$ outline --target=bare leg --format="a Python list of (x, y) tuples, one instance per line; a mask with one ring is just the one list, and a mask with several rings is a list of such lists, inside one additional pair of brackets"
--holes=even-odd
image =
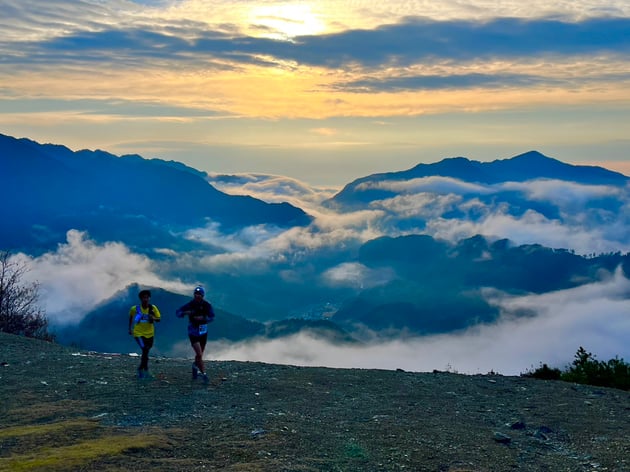
[(136, 342), (137, 342), (141, 349), (141, 361), (140, 365), (138, 369), (140, 371), (147, 372), (148, 370), (149, 352), (153, 345), (153, 341), (154, 341), (153, 337), (149, 338), (141, 337), (135, 337)]
[(195, 364), (199, 370), (202, 374), (205, 374), (205, 369), (203, 361), (203, 350), (199, 342), (196, 342), (192, 344), (193, 349), (195, 353)]

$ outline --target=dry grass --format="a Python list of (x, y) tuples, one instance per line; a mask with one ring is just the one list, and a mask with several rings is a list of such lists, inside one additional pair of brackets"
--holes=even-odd
[(71, 420), (6, 427), (0, 431), (0, 441), (3, 453), (8, 452), (7, 457), (0, 457), (0, 471), (58, 471), (77, 470), (103, 457), (120, 455), (129, 451), (138, 451), (165, 443), (166, 437), (155, 434), (138, 434), (132, 435), (119, 431), (114, 428), (101, 426), (98, 421), (86, 418), (76, 418)]

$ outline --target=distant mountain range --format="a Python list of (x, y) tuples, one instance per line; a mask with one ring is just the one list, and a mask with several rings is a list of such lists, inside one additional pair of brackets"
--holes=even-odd
[[(492, 306), (480, 295), (481, 288), (488, 287), (510, 294), (542, 293), (570, 288), (597, 281), (602, 273), (612, 273), (618, 266), (630, 275), (630, 254), (604, 254), (594, 257), (584, 257), (565, 250), (552, 249), (537, 245), (515, 246), (505, 239), (492, 242), (479, 235), (452, 245), (425, 235), (411, 235), (394, 238), (382, 237), (365, 243), (360, 249), (358, 260), (373, 271), (391, 270), (397, 275), (388, 283), (367, 289), (347, 301), (332, 319), (351, 332), (353, 326), (360, 325), (376, 331), (405, 330), (418, 334), (441, 333), (464, 329), (475, 324), (493, 322), (499, 315), (497, 307)], [(531, 314), (521, 313), (525, 317)]]
[(312, 220), (304, 211), (287, 203), (272, 204), (247, 196), (234, 196), (218, 191), (204, 179), (204, 174), (182, 164), (154, 159), (148, 160), (136, 155), (116, 156), (103, 151), (72, 151), (65, 146), (37, 143), (27, 139), (20, 139), (0, 134), (0, 200), (11, 203), (0, 208), (0, 247), (21, 249), (30, 252), (54, 248), (56, 244), (65, 240), (65, 233), (70, 229), (87, 230), (91, 237), (99, 241), (120, 240), (137, 249), (160, 246), (181, 248), (186, 242), (173, 237), (171, 233), (202, 226), (209, 222), (217, 223), (227, 230), (258, 224), (275, 225), (281, 227), (306, 225)]
[(410, 169), (403, 171), (375, 174), (357, 179), (345, 186), (342, 190), (326, 203), (329, 207), (346, 210), (366, 207), (370, 202), (396, 196), (397, 192), (381, 185), (385, 183), (400, 182), (429, 177), (444, 177), (469, 182), (489, 185), (508, 182), (523, 182), (540, 179), (552, 179), (590, 185), (602, 185), (625, 186), (628, 182), (629, 178), (619, 173), (595, 166), (578, 166), (567, 164), (534, 151), (530, 151), (512, 158), (487, 162), (473, 161), (463, 157), (449, 158), (432, 164), (420, 164)]
[[(155, 260), (161, 257), (156, 249), (168, 249), (171, 256), (161, 258), (161, 278), (202, 282), (213, 289), (209, 298), (219, 313), (211, 331), (211, 339), (233, 341), (287, 336), (303, 330), (336, 342), (355, 342), (366, 329), (381, 335), (444, 333), (495, 321), (500, 313), (481, 293), (484, 287), (511, 294), (543, 293), (591, 283), (621, 267), (625, 274), (630, 273), (630, 256), (619, 251), (585, 255), (576, 254), (569, 244), (553, 248), (538, 243), (518, 244), (501, 235), (502, 225), (513, 225), (515, 235), (533, 221), (539, 235), (547, 228), (567, 228), (584, 239), (608, 237), (611, 246), (627, 244), (628, 177), (599, 167), (569, 165), (533, 151), (508, 159), (484, 163), (457, 157), (403, 171), (371, 175), (357, 179), (324, 204), (342, 214), (358, 210), (358, 228), (311, 225), (313, 218), (291, 204), (270, 204), (248, 196), (231, 196), (209, 185), (206, 174), (176, 162), (144, 159), (138, 155), (117, 156), (101, 151), (72, 151), (65, 147), (0, 135), (0, 229), (0, 250), (22, 251), (33, 256), (56, 249), (70, 229), (84, 230), (96, 242), (116, 241)], [(126, 333), (126, 313), (136, 301), (137, 286), (130, 286), (87, 313), (79, 325), (59, 327), (59, 340), (95, 350), (124, 351), (136, 349)], [(155, 287), (154, 301), (166, 315), (160, 328), (164, 352), (184, 338), (185, 322), (174, 318), (174, 310), (189, 298)], [(261, 225), (290, 231), (292, 236), (241, 259), (239, 250), (257, 249), (257, 238), (243, 242), (238, 239), (240, 230)], [(221, 239), (239, 242), (226, 249), (185, 236), (187, 230), (218, 224)], [(200, 255), (223, 255), (231, 262), (219, 269), (179, 260), (198, 261)], [(471, 228), (489, 228), (488, 234), (445, 239), (441, 234), (463, 234)], [(495, 216), (502, 224), (483, 226)], [(359, 218), (363, 213), (371, 215), (368, 224)], [(377, 235), (367, 242), (363, 234)]]

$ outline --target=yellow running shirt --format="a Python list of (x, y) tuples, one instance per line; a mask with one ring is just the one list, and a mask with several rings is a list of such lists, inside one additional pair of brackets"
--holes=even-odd
[(152, 306), (152, 312), (155, 319), (160, 321), (161, 315), (158, 309), (155, 305), (151, 305), (146, 308), (142, 307), (142, 305), (135, 305), (130, 308), (129, 315), (132, 324), (133, 334), (134, 337), (144, 337), (149, 338), (154, 337), (154, 323), (150, 322), (149, 312)]

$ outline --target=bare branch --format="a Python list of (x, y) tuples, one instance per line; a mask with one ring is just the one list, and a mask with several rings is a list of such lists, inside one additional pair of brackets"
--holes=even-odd
[(39, 292), (39, 284), (35, 282), (28, 284), (21, 282), (29, 269), (25, 263), (12, 259), (9, 251), (0, 252), (0, 331), (15, 334), (38, 338), (52, 341), (54, 337), (48, 333), (48, 321), (43, 310), (38, 306)]

